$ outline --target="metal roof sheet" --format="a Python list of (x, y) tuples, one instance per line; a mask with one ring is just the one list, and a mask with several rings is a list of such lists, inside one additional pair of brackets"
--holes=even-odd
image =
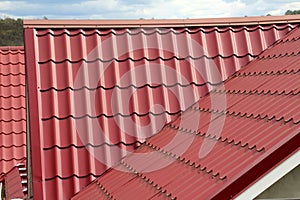
[(22, 199), (27, 197), (27, 178), (26, 163), (26, 159), (24, 158), (23, 160), (11, 169), (5, 174), (1, 177), (0, 176), (0, 181), (5, 184), (4, 185), (4, 194), (3, 198), (8, 199)]
[(63, 21), (24, 21), (25, 33), (26, 59), (29, 93), (30, 135), (32, 143), (32, 164), (34, 197), (40, 199), (69, 198), (123, 157), (140, 145), (147, 138), (163, 128), (164, 124), (171, 121), (205, 94), (242, 67), (268, 47), (295, 27), (296, 19), (284, 23), (276, 18), (269, 18), (258, 25), (249, 19), (249, 25), (240, 26), (225, 24), (214, 27), (198, 25), (203, 23), (200, 19), (197, 26), (183, 27), (181, 22), (176, 20), (167, 28), (159, 28), (162, 22), (152, 21), (151, 28), (135, 27), (140, 21), (130, 23), (120, 22), (128, 28), (118, 28), (117, 22), (109, 27), (100, 28), (102, 24), (107, 24), (111, 21), (68, 21), (62, 26)]
[(4, 174), (10, 170), (18, 163), (24, 160), (26, 156), (26, 117), (25, 88), (25, 70), (24, 51), (24, 47), (20, 46), (12, 46), (8, 47), (0, 47), (0, 175)]
[(126, 28), (149, 27), (191, 27), (195, 26), (200, 27), (206, 27), (235, 26), (239, 26), (269, 24), (276, 24), (299, 23), (299, 15), (286, 15), (284, 16), (267, 16), (245, 17), (218, 18), (191, 19), (158, 19), (124, 20), (45, 20), (24, 20), (23, 24), (25, 28), (83, 28), (93, 28), (97, 27), (104, 28)]
[[(223, 87), (218, 87), (200, 100), (173, 122), (166, 125), (162, 131), (145, 142), (132, 154), (121, 160), (120, 164), (108, 171), (72, 199), (83, 199), (93, 192), (98, 198), (129, 199), (136, 197), (140, 199), (163, 199), (167, 198), (176, 199), (229, 199), (233, 198), (275, 166), (300, 149), (300, 136), (299, 113), (300, 109), (299, 88), (299, 81), (300, 61), (299, 56), (300, 46), (296, 45), (300, 36), (300, 27), (295, 30), (267, 50), (225, 82)], [(223, 107), (220, 102), (215, 103), (214, 99), (222, 100), (221, 95), (227, 99)], [(97, 196), (96, 190), (102, 193)], [(194, 123), (197, 119), (200, 123)]]

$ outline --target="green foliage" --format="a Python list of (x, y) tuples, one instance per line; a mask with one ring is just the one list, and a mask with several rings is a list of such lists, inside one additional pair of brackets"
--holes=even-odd
[(285, 13), (285, 15), (295, 15), (300, 14), (300, 10), (292, 10), (294, 11), (290, 10), (287, 10)]
[(22, 19), (17, 19), (7, 18), (1, 19), (0, 17), (0, 46), (19, 46), (23, 45), (23, 24)]

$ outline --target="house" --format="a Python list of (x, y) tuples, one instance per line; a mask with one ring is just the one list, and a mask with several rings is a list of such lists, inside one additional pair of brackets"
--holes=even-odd
[[(281, 16), (279, 17), (257, 17), (185, 20), (87, 20), (24, 20), (24, 25), (26, 72), (28, 93), (28, 119), (27, 160), (32, 170), (28, 170), (34, 188), (28, 191), (36, 199), (69, 199), (90, 183), (91, 184), (74, 198), (86, 195), (90, 187), (103, 190), (105, 195), (115, 197), (125, 189), (129, 191), (141, 189), (142, 193), (123, 193), (127, 195), (149, 195), (177, 197), (177, 189), (173, 185), (165, 189), (169, 180), (164, 175), (171, 176), (185, 170), (190, 170), (189, 175), (193, 174), (192, 168), (199, 169), (204, 174), (201, 180), (213, 177), (207, 181), (207, 193), (196, 191), (195, 195), (212, 195), (218, 199), (218, 195), (236, 195), (253, 183), (252, 179), (262, 175), (293, 153), (288, 151), (281, 153), (288, 144), (295, 150), (299, 136), (288, 132), (296, 127), (293, 115), (278, 114), (276, 109), (272, 115), (265, 110), (266, 117), (249, 118), (248, 113), (262, 115), (258, 110), (246, 110), (254, 107), (235, 107), (235, 101), (245, 100), (249, 105), (257, 99), (250, 95), (257, 88), (262, 87), (261, 91), (265, 91), (264, 85), (270, 78), (271, 68), (256, 86), (251, 80), (257, 78), (256, 72), (259, 72), (257, 62), (264, 62), (264, 58), (280, 55), (276, 52), (264, 55), (268, 47), (277, 48), (275, 41), (287, 44), (279, 52), (291, 51), (287, 55), (296, 54), (287, 42), (279, 41), (287, 35), (292, 42), (297, 39), (291, 36), (291, 30), (297, 30), (300, 20), (300, 16)], [(236, 126), (246, 128), (243, 124), (230, 117), (244, 118), (254, 121), (261, 119), (261, 129), (270, 127), (273, 122), (288, 119), (285, 123), (292, 126), (287, 131), (293, 139), (283, 136), (279, 137), (284, 143), (282, 148), (269, 150), (276, 142), (264, 145), (267, 140), (253, 140), (250, 144), (243, 133), (238, 140), (226, 130), (225, 135), (206, 135), (205, 131), (198, 134), (198, 128), (207, 128), (208, 122), (224, 118), (224, 123), (220, 130)], [(241, 168), (234, 168), (239, 172), (233, 180), (225, 169), (214, 170), (213, 159), (206, 161), (212, 165), (203, 165), (193, 161), (195, 152), (189, 148), (198, 147), (199, 142), (208, 143), (203, 150), (196, 149), (202, 157), (208, 159), (211, 152), (222, 151), (225, 145), (234, 146), (223, 153), (228, 164), (232, 161), (226, 157), (231, 152), (239, 158), (255, 162), (233, 162)], [(162, 170), (141, 172), (135, 168), (142, 161), (141, 170), (158, 165), (149, 165), (153, 160), (146, 157), (135, 158), (136, 152), (144, 153), (153, 151), (153, 159), (159, 163), (164, 160), (176, 160)], [(177, 146), (192, 138), (191, 145), (187, 145), (187, 155), (177, 158)], [(171, 139), (173, 132), (180, 132), (179, 140), (167, 149), (163, 149), (159, 146)], [(210, 102), (210, 95), (216, 96), (224, 94), (227, 103), (231, 103), (232, 107), (215, 101)], [(261, 165), (261, 159), (270, 159), (270, 166)], [(298, 85), (289, 84), (282, 88), (270, 91), (289, 91), (285, 87)], [(288, 62), (295, 62), (295, 57), (287, 56)], [(191, 136), (183, 132), (193, 132), (200, 137)], [(243, 73), (246, 69), (250, 70), (245, 79)], [(249, 93), (250, 102), (243, 98)], [(279, 152), (278, 156), (274, 161), (272, 155)], [(292, 81), (298, 80), (294, 77), (285, 77)], [(122, 169), (131, 173), (123, 173), (116, 169)], [(240, 153), (238, 147), (249, 153)], [(180, 126), (182, 122), (188, 123), (186, 127)], [(248, 178), (252, 172), (256, 174), (253, 178)], [(270, 120), (270, 123), (264, 124), (262, 120)], [(244, 93), (233, 87), (244, 89)], [(234, 109), (227, 114), (224, 110)], [(200, 106), (193, 104), (199, 100)], [(146, 186), (139, 183), (145, 180)], [(178, 178), (180, 184), (185, 182)], [(270, 103), (263, 106), (267, 109)], [(198, 127), (192, 130), (191, 125)], [(258, 124), (248, 124), (256, 127)], [(219, 127), (213, 127), (215, 132)], [(205, 107), (201, 106), (205, 100)], [(164, 154), (169, 157), (165, 159)]]

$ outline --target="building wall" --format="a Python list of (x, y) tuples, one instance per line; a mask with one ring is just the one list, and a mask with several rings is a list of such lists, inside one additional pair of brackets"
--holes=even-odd
[(276, 182), (266, 190), (256, 197), (256, 199), (300, 199), (300, 167), (298, 164), (298, 166)]

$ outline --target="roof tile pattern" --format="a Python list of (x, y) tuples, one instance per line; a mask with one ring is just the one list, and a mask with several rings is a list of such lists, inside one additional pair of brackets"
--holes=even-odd
[[(30, 125), (32, 145), (33, 190), (35, 198), (56, 199), (67, 199), (77, 192), (138, 146), (148, 137), (161, 130), (164, 124), (174, 120), (179, 114), (228, 77), (259, 55), (262, 51), (289, 32), (296, 24), (272, 24), (259, 25), (207, 27), (163, 28), (73, 28), (56, 28), (44, 23), (43, 28), (35, 27), (25, 28), (26, 57), (29, 80)], [(214, 76), (216, 72), (220, 73), (219, 77)]]
[[(300, 139), (299, 110), (300, 101), (299, 97), (300, 63), (299, 55), (300, 45), (296, 45), (300, 36), (300, 28), (297, 28), (286, 37), (278, 42), (258, 56), (255, 60), (239, 71), (231, 78), (225, 82), (224, 87), (218, 87), (212, 91), (180, 116), (177, 120), (165, 126), (161, 132), (149, 139), (138, 148), (135, 153), (124, 158), (120, 164), (110, 170), (77, 195), (72, 199), (85, 199), (93, 190), (96, 198), (103, 199), (107, 198), (120, 199), (136, 198), (143, 199), (153, 198), (158, 199), (229, 199), (234, 197), (258, 178), (299, 148)], [(222, 95), (226, 97), (226, 104), (225, 109), (218, 103), (213, 103), (213, 99), (217, 99)], [(193, 120), (200, 118), (199, 123), (195, 127)], [(218, 135), (218, 129), (222, 123), (221, 132)], [(165, 167), (162, 163), (168, 163)], [(157, 166), (161, 167), (154, 171)], [(181, 139), (176, 141), (176, 137)]]
[(0, 179), (4, 185), (5, 190), (4, 195), (6, 199), (20, 199), (26, 198), (27, 192), (27, 177), (26, 164), (25, 159), (19, 163), (9, 171), (3, 176)]
[(24, 47), (0, 47), (0, 176), (4, 174), (14, 167), (18, 163), (22, 161), (26, 156), (26, 118), (25, 85), (25, 80)]

